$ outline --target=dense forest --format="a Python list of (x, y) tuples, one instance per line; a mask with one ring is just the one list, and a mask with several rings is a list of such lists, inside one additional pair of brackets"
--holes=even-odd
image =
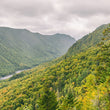
[(43, 35), (39, 33), (33, 33), (25, 29), (16, 29), (5, 27), (0, 27), (0, 77), (2, 77), (9, 74), (13, 74), (15, 71), (23, 69), (30, 68), (34, 66), (38, 65), (44, 62), (49, 61), (66, 53), (68, 49), (75, 41), (75, 39), (68, 35), (62, 34), (47, 35)]
[(108, 23), (107, 25), (103, 25), (95, 30), (94, 32), (84, 37), (75, 43), (68, 51), (65, 55), (50, 62), (42, 64), (30, 70), (25, 71), (15, 75), (9, 79), (0, 82), (0, 110), (110, 110), (110, 26)]

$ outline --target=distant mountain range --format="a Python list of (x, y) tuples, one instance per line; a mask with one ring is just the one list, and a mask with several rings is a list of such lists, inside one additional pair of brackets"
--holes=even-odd
[(43, 62), (49, 61), (66, 53), (69, 47), (74, 43), (75, 43), (75, 39), (68, 35), (62, 34), (56, 33), (58, 34), (50, 35), (43, 35), (39, 33), (33, 33), (28, 30), (24, 29), (16, 29), (5, 27), (0, 27), (0, 76), (3, 76), (12, 73), (17, 70), (25, 68), (29, 68), (30, 67), (35, 66)]

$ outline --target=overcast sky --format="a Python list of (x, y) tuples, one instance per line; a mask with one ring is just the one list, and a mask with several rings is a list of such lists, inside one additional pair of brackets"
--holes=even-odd
[(38, 32), (42, 34), (48, 34), (63, 33), (68, 34), (72, 36), (77, 39), (81, 38), (84, 35), (89, 33), (93, 31), (96, 27), (101, 25), (103, 24), (110, 23), (110, 0), (0, 0), (0, 26), (4, 26), (16, 28), (25, 28), (33, 32)]

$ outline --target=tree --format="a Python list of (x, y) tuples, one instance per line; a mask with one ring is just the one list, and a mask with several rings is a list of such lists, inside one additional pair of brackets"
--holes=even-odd
[(98, 84), (102, 83), (106, 81), (106, 77), (110, 75), (110, 71), (109, 73), (110, 69), (110, 66), (109, 68), (110, 64), (110, 42), (105, 42), (106, 40), (109, 41), (110, 37), (110, 24), (109, 27), (103, 31), (103, 35), (107, 37), (102, 39), (103, 40), (100, 44), (100, 51), (98, 55), (97, 56), (97, 60), (99, 63), (97, 69), (96, 79), (97, 83)]
[[(74, 91), (73, 92), (70, 90), (68, 91), (67, 95), (64, 97), (64, 99), (63, 99), (63, 103), (62, 103), (61, 110), (73, 110), (73, 109), (77, 103), (77, 100), (75, 99), (75, 94)], [(69, 88), (70, 89), (70, 88)]]
[(38, 110), (56, 110), (57, 106), (57, 100), (54, 92), (49, 90), (49, 89), (48, 85), (44, 85), (44, 89), (43, 87), (44, 92), (42, 96), (40, 98), (38, 102), (38, 107), (39, 105)]
[[(96, 81), (97, 83), (95, 84), (100, 85), (102, 83), (106, 82), (107, 94), (106, 98), (108, 99), (105, 99), (109, 101), (110, 99), (110, 24), (109, 27), (103, 31), (103, 35), (106, 36), (106, 37), (101, 40), (103, 41), (99, 44), (100, 48), (100, 51), (98, 55), (97, 54), (97, 59), (98, 63), (96, 75)], [(99, 98), (98, 99), (98, 109), (100, 109), (100, 102)], [(108, 104), (106, 104), (109, 109), (110, 107), (110, 101)], [(98, 91), (98, 97), (99, 97), (99, 90)], [(107, 101), (105, 102), (107, 103)]]

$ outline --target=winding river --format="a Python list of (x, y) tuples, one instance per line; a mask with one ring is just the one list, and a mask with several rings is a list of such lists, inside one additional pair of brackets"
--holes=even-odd
[(9, 78), (13, 76), (15, 74), (17, 74), (25, 70), (27, 69), (25, 69), (23, 70), (19, 70), (17, 71), (13, 74), (5, 76), (0, 78), (0, 80), (4, 80)]

